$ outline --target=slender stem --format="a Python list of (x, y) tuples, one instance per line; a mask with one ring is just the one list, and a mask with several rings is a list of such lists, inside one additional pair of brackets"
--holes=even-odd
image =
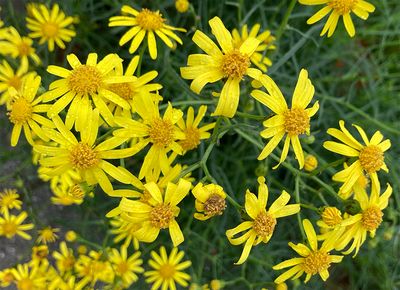
[(226, 192), (226, 198), (230, 204), (231, 203), (240, 213), (242, 211), (243, 207), (237, 202), (228, 194)]
[(137, 69), (137, 76), (138, 78), (141, 74), (141, 68), (143, 60), (143, 56), (145, 51), (147, 47), (147, 42), (144, 42), (144, 44), (142, 44), (142, 46), (139, 52), (139, 61)]
[(276, 35), (276, 42), (277, 44), (279, 40), (283, 34), (288, 22), (290, 16), (294, 8), (297, 1), (298, 0), (291, 0), (291, 1), (286, 12), (282, 21), (278, 29), (278, 31)]
[(238, 116), (244, 118), (252, 119), (261, 121), (262, 120), (266, 119), (265, 118), (264, 116), (256, 115), (254, 115), (250, 114), (237, 111), (236, 114)]
[(319, 209), (311, 205), (306, 204), (302, 203), (299, 205), (304, 208), (310, 209), (314, 211), (319, 212)]
[[(300, 176), (298, 175), (296, 175), (295, 180), (295, 193), (296, 203), (301, 205), (299, 189)], [(305, 231), (304, 231), (301, 218), (301, 215), (300, 210), (297, 214), (297, 218), (298, 222), (301, 232), (303, 239), (306, 239)]]

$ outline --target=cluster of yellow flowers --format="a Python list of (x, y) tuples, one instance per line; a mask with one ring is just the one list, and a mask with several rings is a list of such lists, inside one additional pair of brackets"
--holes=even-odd
[[(223, 215), (228, 202), (243, 212), (240, 225), (226, 231), (226, 237), (232, 245), (245, 245), (237, 264), (245, 263), (253, 247), (272, 238), (278, 218), (299, 214), (302, 205), (298, 202), (289, 205), (290, 194), (284, 190), (267, 209), (269, 192), (264, 175), (258, 177), (258, 195), (246, 190), (244, 206), (239, 205), (210, 174), (205, 164), (218, 138), (221, 122), (229, 123), (240, 107), (241, 88), (252, 86), (249, 95), (272, 112), (262, 123), (261, 137), (268, 140), (257, 158), (263, 160), (270, 156), (283, 139), (283, 148), (276, 168), (286, 160), (291, 146), (300, 168), (308, 172), (317, 169), (317, 160), (312, 154), (305, 157), (300, 138), (311, 131), (311, 118), (320, 110), (318, 101), (311, 104), (315, 90), (306, 69), (300, 71), (290, 107), (277, 84), (266, 72), (272, 63), (265, 53), (275, 49), (274, 36), (267, 30), (260, 32), (260, 24), (229, 31), (218, 16), (208, 21), (216, 43), (204, 32), (196, 30), (191, 40), (204, 52), (188, 55), (187, 66), (180, 68), (181, 78), (191, 80), (190, 89), (199, 95), (207, 84), (222, 81), (221, 91), (211, 93), (218, 98), (214, 112), (207, 116), (207, 105), (200, 105), (197, 111), (190, 105), (185, 112), (164, 99), (160, 92), (164, 85), (154, 82), (159, 73), (153, 70), (143, 74), (141, 67), (146, 47), (152, 60), (159, 58), (156, 36), (170, 49), (183, 42), (177, 33), (187, 29), (170, 26), (160, 12), (144, 8), (139, 10), (127, 5), (121, 8), (122, 15), (109, 18), (109, 27), (129, 27), (118, 42), (121, 47), (130, 42), (129, 53), (134, 55), (124, 70), (122, 58), (113, 52), (99, 59), (97, 53), (89, 53), (84, 62), (72, 53), (66, 56), (69, 68), (49, 64), (46, 72), (57, 77), (46, 90), (41, 87), (41, 77), (35, 72), (29, 72), (29, 56), (37, 66), (41, 63), (29, 37), (40, 38), (39, 44), (47, 42), (49, 51), (53, 51), (56, 45), (62, 49), (76, 34), (72, 26), (74, 18), (64, 14), (56, 3), (51, 9), (39, 3), (28, 8), (27, 27), (33, 32), (23, 38), (14, 27), (2, 28), (0, 32), (0, 53), (21, 60), (16, 73), (5, 59), (0, 66), (0, 104), (5, 104), (12, 125), (11, 146), (17, 146), (22, 131), (28, 143), (32, 145), (39, 176), (50, 183), (54, 204), (64, 205), (81, 204), (87, 196), (92, 196), (97, 185), (110, 197), (120, 198), (119, 205), (106, 214), (110, 221), (115, 244), (124, 242), (120, 248), (107, 248), (87, 253), (83, 246), (70, 246), (62, 240), (57, 251), (52, 251), (55, 267), (48, 259), (50, 251), (46, 243), (55, 241), (57, 229), (45, 228), (40, 232), (37, 246), (33, 247), (31, 261), (0, 272), (0, 285), (4, 288), (14, 282), (19, 289), (81, 289), (101, 284), (111, 289), (127, 288), (138, 279), (138, 274), (143, 272), (138, 243), (153, 243), (164, 229), (168, 229), (173, 246), (169, 257), (163, 245), (158, 253), (151, 251), (150, 270), (144, 273), (147, 282), (152, 284), (152, 289), (176, 289), (175, 282), (186, 288), (191, 276), (181, 271), (191, 266), (191, 261), (181, 262), (185, 254), (177, 248), (185, 239), (179, 224), (181, 202), (192, 192), (195, 202), (194, 218), (203, 221)], [(274, 266), (275, 270), (293, 267), (274, 280), (278, 284), (306, 273), (306, 282), (317, 273), (326, 281), (331, 263), (339, 263), (344, 256), (330, 254), (334, 249), (345, 255), (358, 252), (368, 233), (373, 237), (382, 220), (382, 210), (387, 207), (392, 190), (389, 184), (382, 195), (377, 171), (388, 169), (384, 161), (384, 153), (392, 146), (378, 131), (369, 139), (361, 127), (356, 126), (364, 144), (355, 139), (340, 120), (340, 129), (330, 128), (327, 133), (341, 142), (325, 141), (324, 148), (347, 157), (343, 170), (333, 175), (333, 180), (342, 183), (337, 196), (339, 200), (351, 199), (352, 208), (342, 212), (332, 205), (319, 210), (321, 218), (316, 224), (321, 228), (318, 236), (310, 220), (305, 219), (300, 223), (309, 243), (289, 244), (301, 257), (289, 259)], [(355, 35), (350, 12), (364, 19), (375, 9), (366, 1), (321, 0), (300, 0), (305, 5), (327, 4), (307, 22), (314, 23), (333, 11), (321, 34), (331, 36), (341, 14), (350, 36)], [(16, 192), (6, 191), (0, 194), (0, 236), (12, 237), (16, 234), (29, 239), (25, 231), (33, 228), (33, 224), (23, 224), (28, 214), (23, 211), (16, 217), (9, 210), (22, 208)], [(201, 142), (211, 138), (211, 142), (200, 161), (191, 166), (179, 163), (181, 156), (199, 147)], [(193, 8), (188, 1), (176, 0), (176, 9), (182, 13)], [(200, 167), (206, 176), (198, 182), (190, 173)], [(128, 255), (131, 243), (135, 252)], [(212, 116), (218, 116), (217, 122), (210, 121)]]

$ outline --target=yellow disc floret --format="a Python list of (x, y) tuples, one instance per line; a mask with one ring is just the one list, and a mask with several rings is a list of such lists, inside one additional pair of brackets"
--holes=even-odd
[(268, 213), (267, 212), (263, 212), (259, 214), (258, 214), (257, 218), (254, 220), (253, 227), (254, 231), (256, 232), (258, 236), (266, 237), (272, 234), (275, 228), (277, 222), (275, 218)]
[(10, 121), (15, 124), (21, 124), (25, 123), (32, 118), (32, 106), (30, 102), (28, 101), (23, 97), (19, 97), (13, 101), (10, 112), (8, 114)]
[(374, 145), (369, 145), (362, 149), (359, 156), (359, 160), (363, 169), (367, 171), (369, 173), (373, 173), (377, 171), (381, 168), (384, 163), (384, 155), (382, 151), (378, 146)]
[(158, 270), (161, 277), (166, 280), (173, 278), (175, 273), (175, 266), (167, 263), (165, 264), (163, 264)]
[(308, 274), (314, 275), (329, 268), (331, 261), (329, 254), (325, 252), (321, 251), (314, 251), (309, 254), (304, 260), (303, 267), (304, 271)]
[(291, 109), (290, 109), (284, 113), (284, 127), (289, 136), (296, 136), (305, 133), (309, 130), (310, 126), (310, 118), (306, 111), (303, 109), (297, 108), (293, 108)]
[(70, 161), (75, 169), (83, 170), (91, 168), (97, 165), (99, 161), (97, 154), (88, 144), (84, 143), (79, 143), (71, 150), (70, 155)]
[(189, 127), (184, 130), (185, 136), (186, 138), (180, 142), (180, 144), (185, 151), (193, 150), (193, 149), (197, 148), (200, 143), (200, 132), (198, 128), (193, 127)]
[(155, 118), (157, 119), (154, 119), (150, 126), (148, 134), (151, 141), (155, 146), (163, 148), (168, 146), (172, 143), (174, 136), (174, 128), (172, 122), (168, 120), (164, 120), (160, 118)]
[(117, 84), (111, 84), (108, 89), (121, 97), (126, 100), (132, 100), (132, 96), (134, 92), (130, 84), (126, 83), (121, 83)]
[(339, 15), (343, 15), (348, 13), (352, 11), (355, 7), (358, 1), (359, 0), (331, 0), (327, 5), (336, 11)]
[(235, 49), (234, 50), (224, 55), (222, 60), (221, 69), (223, 73), (226, 77), (237, 78), (242, 79), (250, 65), (250, 60), (248, 56), (243, 54), (239, 52), (239, 50)]
[(362, 216), (362, 223), (363, 227), (369, 231), (372, 231), (378, 228), (382, 221), (383, 214), (381, 210), (376, 206), (372, 206), (363, 211)]
[(329, 226), (331, 226), (333, 227), (341, 223), (342, 222), (342, 218), (340, 210), (339, 210), (335, 207), (326, 207), (323, 211), (321, 216), (323, 221)]
[(164, 229), (169, 227), (169, 222), (173, 219), (174, 215), (174, 214), (170, 205), (164, 204), (160, 204), (152, 209), (150, 213), (150, 222), (152, 226), (160, 229)]
[(166, 21), (158, 11), (156, 12), (151, 11), (145, 8), (144, 7), (140, 13), (136, 16), (136, 20), (138, 25), (145, 30), (157, 30), (163, 27), (163, 23)]
[(73, 70), (71, 74), (67, 79), (69, 88), (74, 92), (80, 94), (86, 94), (90, 95), (96, 93), (102, 85), (102, 75), (100, 71), (95, 67), (87, 65), (81, 65)]
[(52, 38), (58, 35), (59, 29), (59, 27), (56, 23), (52, 22), (47, 22), (43, 24), (42, 28), (42, 32), (44, 36), (48, 38)]
[(206, 201), (204, 204), (204, 213), (209, 216), (222, 215), (222, 214), (226, 207), (226, 203), (224, 198), (217, 194), (212, 194)]

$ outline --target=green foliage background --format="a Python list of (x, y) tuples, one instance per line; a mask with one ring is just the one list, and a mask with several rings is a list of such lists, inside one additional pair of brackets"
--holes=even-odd
[[(156, 69), (159, 73), (157, 81), (163, 85), (162, 96), (184, 110), (189, 105), (209, 104), (212, 108), (216, 102), (210, 92), (220, 90), (220, 84), (209, 86), (199, 96), (190, 91), (188, 82), (179, 77), (179, 67), (185, 66), (188, 54), (200, 51), (191, 39), (195, 30), (199, 29), (211, 35), (207, 21), (214, 16), (219, 16), (229, 30), (248, 24), (260, 23), (263, 29), (270, 29), (277, 38), (277, 50), (267, 53), (274, 63), (268, 72), (282, 90), (287, 100), (290, 100), (301, 68), (306, 68), (316, 89), (314, 100), (320, 100), (320, 110), (311, 123), (312, 136), (303, 141), (305, 151), (317, 156), (321, 167), (341, 157), (322, 148), (323, 141), (329, 139), (326, 130), (330, 127), (338, 127), (339, 118), (345, 120), (348, 128), (352, 122), (361, 125), (370, 137), (377, 129), (392, 141), (392, 146), (385, 159), (390, 170), (389, 174), (380, 174), (382, 185), (389, 181), (393, 187), (393, 195), (375, 239), (366, 241), (355, 260), (347, 255), (341, 264), (332, 266), (330, 279), (324, 284), (316, 276), (306, 285), (297, 281), (288, 283), (290, 289), (398, 289), (400, 285), (400, 269), (399, 184), (400, 176), (399, 150), (400, 123), (400, 6), (397, 0), (369, 1), (376, 6), (376, 10), (367, 21), (355, 20), (356, 36), (350, 39), (341, 22), (332, 38), (318, 37), (323, 24), (308, 26), (305, 20), (317, 11), (317, 7), (307, 7), (290, 0), (274, 1), (213, 1), (205, 0), (191, 1), (194, 9), (184, 14), (176, 13), (173, 1), (153, 1), (71, 0), (58, 2), (69, 15), (79, 15), (80, 23), (76, 25), (77, 35), (65, 51), (49, 54), (45, 46), (38, 47), (38, 52), (42, 57), (43, 65), (37, 72), (42, 76), (44, 89), (55, 79), (44, 71), (49, 64), (66, 65), (65, 56), (72, 52), (84, 60), (89, 52), (97, 52), (100, 58), (111, 52), (117, 53), (128, 62), (131, 57), (126, 47), (119, 47), (118, 42), (124, 28), (107, 28), (109, 16), (118, 15), (122, 4), (160, 10), (173, 26), (185, 27), (188, 31), (182, 38), (185, 44), (172, 51), (159, 43), (159, 58), (153, 62), (146, 53), (142, 66), (142, 73)], [(291, 193), (293, 203), (297, 192), (301, 202), (319, 207), (324, 205), (323, 200), (334, 206), (342, 206), (328, 194), (340, 188), (329, 179), (341, 166), (328, 168), (316, 176), (299, 174), (293, 152), (283, 166), (273, 171), (271, 166), (276, 165), (278, 153), (261, 162), (255, 160), (265, 142), (259, 136), (262, 126), (260, 120), (245, 118), (249, 114), (268, 117), (269, 112), (249, 96), (252, 87), (249, 82), (241, 93), (240, 113), (229, 123), (224, 120), (214, 138), (217, 142), (209, 156), (204, 155), (211, 141), (204, 142), (198, 150), (179, 160), (182, 164), (199, 166), (208, 169), (210, 175), (243, 205), (245, 189), (256, 190), (256, 176), (263, 173), (270, 189), (270, 203), (284, 189)], [(299, 242), (303, 239), (296, 216), (280, 219), (271, 242), (254, 247), (245, 265), (234, 266), (242, 250), (242, 246), (230, 246), (224, 231), (240, 223), (240, 214), (230, 204), (223, 216), (204, 222), (193, 220), (194, 199), (186, 198), (178, 220), (184, 232), (185, 241), (180, 247), (192, 261), (191, 273), (193, 282), (204, 284), (215, 278), (228, 282), (226, 289), (258, 289), (271, 286), (278, 273), (270, 269), (273, 265), (296, 254), (287, 245), (288, 241)], [(8, 147), (11, 127), (2, 107), (0, 123), (2, 135), (0, 159), (0, 183), (11, 184), (18, 180), (23, 181), (24, 202), (28, 205), (33, 216), (46, 215), (37, 211), (31, 197), (40, 195), (35, 169), (30, 163), (30, 146), (23, 142), (13, 149)], [(62, 210), (73, 212), (73, 218), (67, 220), (61, 216), (48, 221), (75, 230), (88, 240), (101, 246), (111, 245), (112, 237), (108, 232), (108, 221), (103, 215), (119, 203), (117, 199), (111, 199), (99, 190), (94, 199), (87, 200), (82, 206)], [(21, 34), (26, 34), (23, 6), (16, 1), (10, 0), (2, 3), (1, 17), (6, 24), (15, 26)], [(164, 232), (154, 244), (140, 244), (146, 261), (149, 251), (163, 244), (171, 246), (168, 235)], [(315, 223), (319, 216), (311, 210), (302, 208), (301, 218), (309, 218)], [(198, 180), (204, 176), (204, 170), (198, 169), (191, 174)], [(147, 288), (142, 277), (134, 289)], [(135, 167), (137, 162), (127, 161)], [(10, 161), (14, 164), (10, 173)]]

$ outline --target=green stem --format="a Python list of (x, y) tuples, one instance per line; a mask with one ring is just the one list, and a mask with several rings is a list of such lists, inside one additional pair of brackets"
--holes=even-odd
[(278, 29), (278, 31), (276, 35), (276, 42), (277, 44), (279, 40), (283, 34), (288, 22), (290, 16), (294, 8), (297, 1), (298, 0), (291, 0), (291, 1), (286, 12), (282, 21)]
[[(298, 175), (296, 175), (295, 180), (295, 193), (296, 203), (301, 205), (299, 189), (300, 176)], [(297, 218), (300, 230), (301, 230), (301, 233), (304, 240), (306, 239), (305, 231), (304, 231), (301, 218), (301, 215), (300, 210), (297, 214)]]
[(254, 115), (250, 114), (237, 111), (236, 114), (238, 116), (244, 118), (252, 119), (261, 121), (262, 120), (266, 119), (265, 118), (264, 116)]
[(314, 211), (319, 212), (319, 209), (311, 205), (301, 203), (300, 206), (304, 208), (310, 209)]
[(145, 51), (147, 47), (147, 42), (144, 42), (144, 44), (142, 44), (142, 46), (139, 52), (139, 61), (137, 69), (137, 76), (138, 78), (141, 74), (141, 68), (143, 60), (143, 56)]

